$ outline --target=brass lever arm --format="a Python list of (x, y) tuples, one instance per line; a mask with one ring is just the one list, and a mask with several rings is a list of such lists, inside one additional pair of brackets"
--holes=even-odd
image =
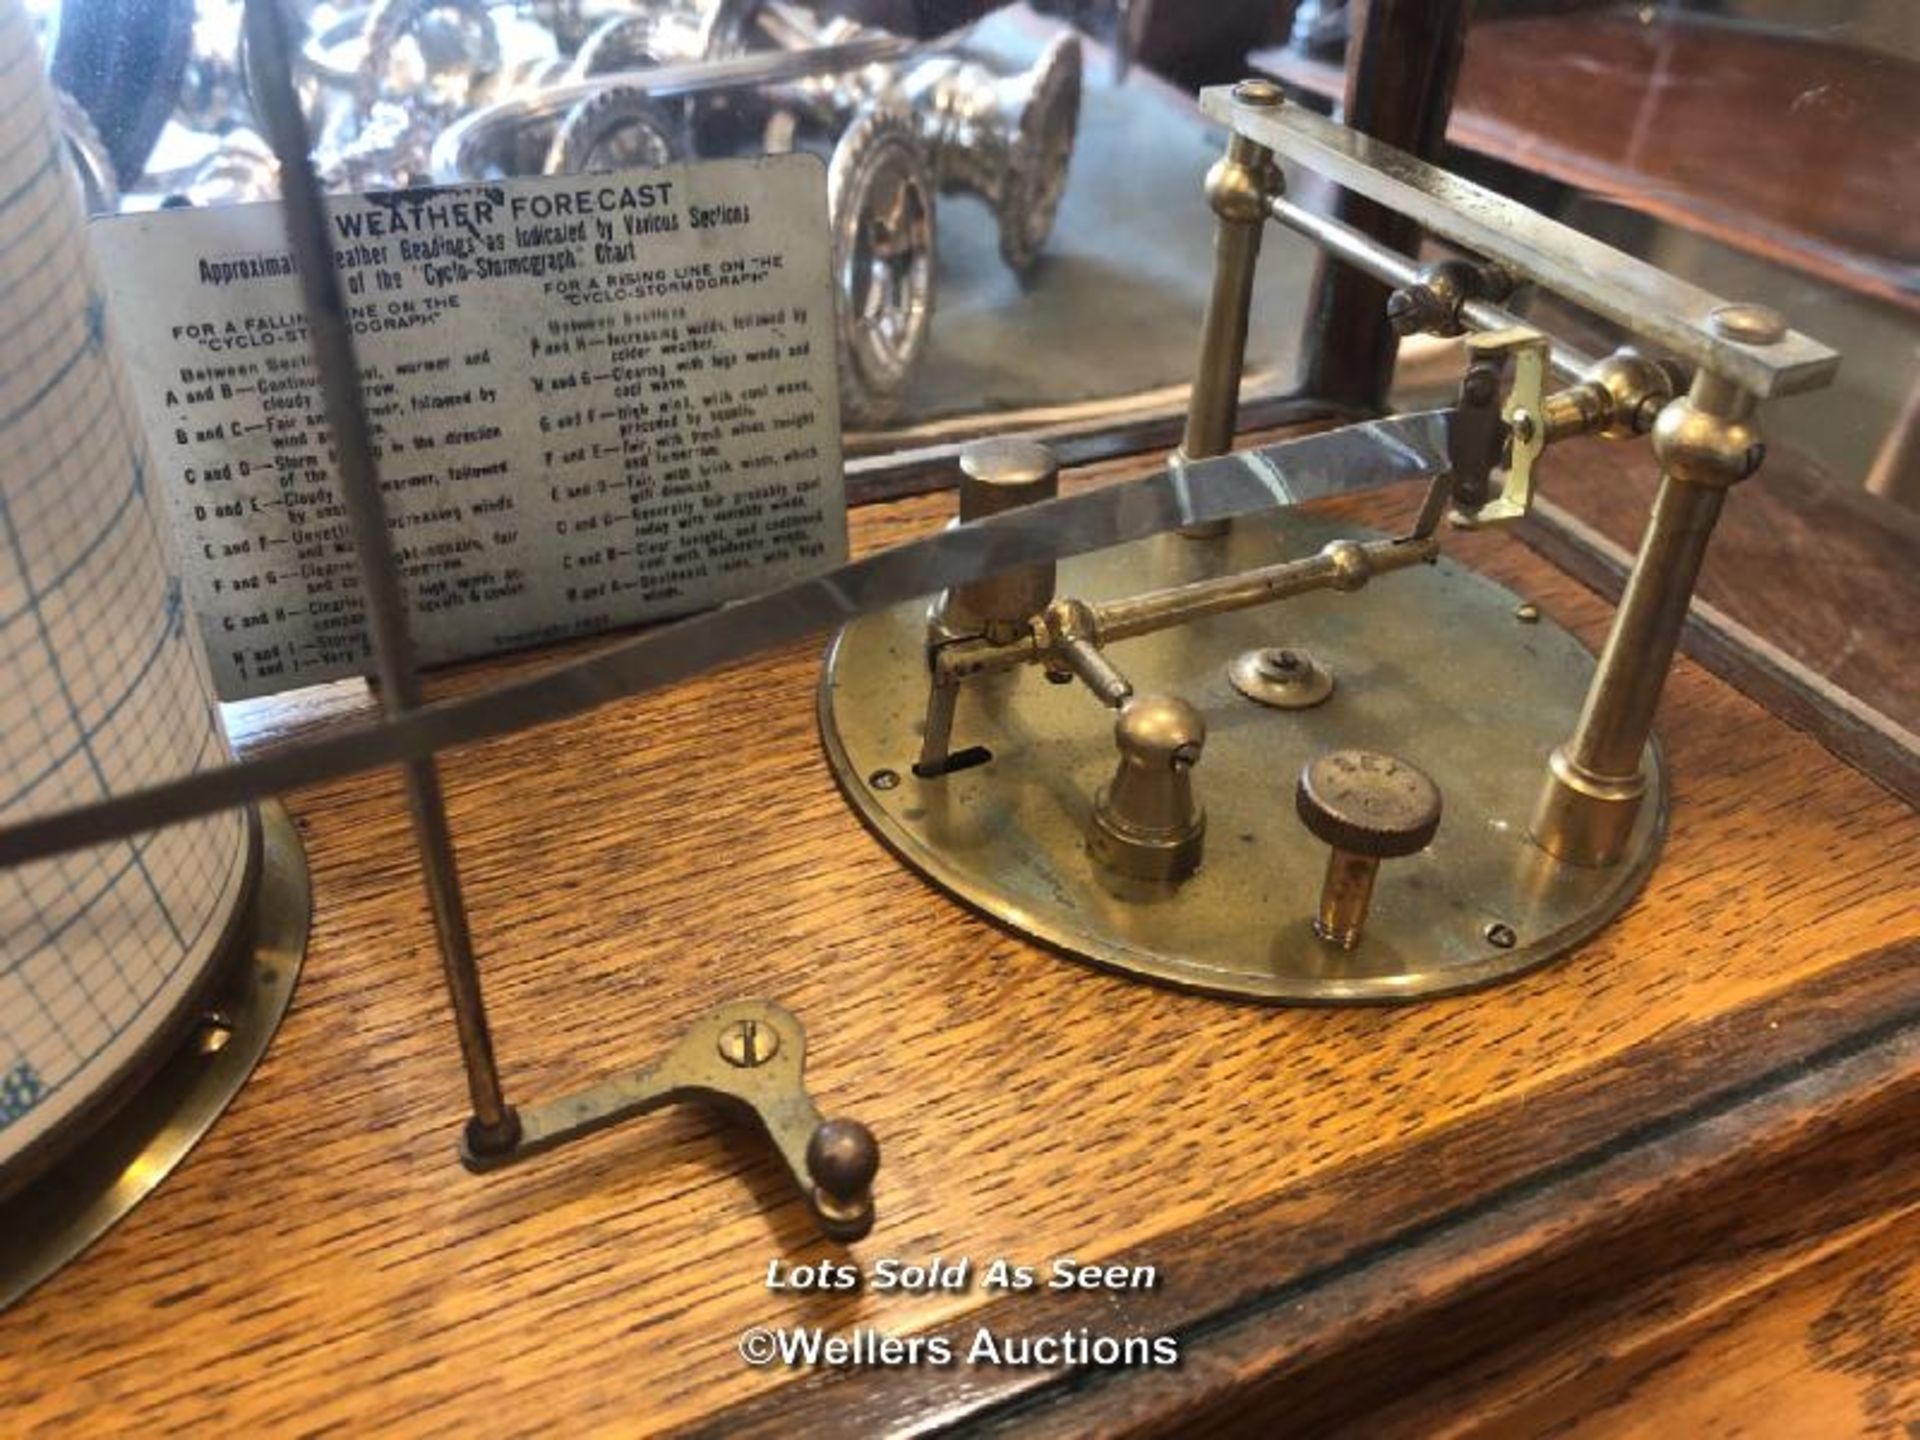
[[(1434, 559), (1438, 553), (1438, 538), (1430, 535), (1389, 540), (1332, 542), (1315, 555), (1224, 576), (1104, 602), (1056, 601), (1083, 609), (1090, 631), (1076, 634), (1099, 647), (1210, 617), (1324, 589), (1355, 591), (1375, 576)], [(1041, 662), (1073, 668), (1042, 615), (1021, 638), (1001, 645), (974, 638), (940, 646), (931, 658), (936, 684), (953, 684), (972, 677)]]

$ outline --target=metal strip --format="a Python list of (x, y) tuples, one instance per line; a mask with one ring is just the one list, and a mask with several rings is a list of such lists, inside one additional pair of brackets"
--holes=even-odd
[[(1029, 424), (1030, 412), (1010, 411), (974, 417), (971, 424), (956, 423), (922, 437), (907, 435), (913, 448), (858, 454), (846, 466), (847, 502), (853, 507), (956, 487), (958, 455), (972, 440), (1016, 431), (1047, 446), (1064, 470), (1150, 451), (1169, 452), (1178, 445), (1185, 420), (1186, 386), (1155, 405), (1117, 415), (1097, 405), (1088, 406), (1086, 416)], [(1255, 391), (1243, 387), (1239, 408), (1239, 427), (1242, 434), (1287, 426), (1335, 427), (1369, 417), (1368, 413), (1335, 406), (1294, 391)]]
[(1235, 102), (1228, 87), (1203, 90), (1201, 104), (1207, 116), (1358, 193), (1416, 220), (1431, 233), (1461, 245), (1699, 366), (1763, 397), (1814, 389), (1826, 384), (1838, 368), (1836, 352), (1798, 331), (1771, 345), (1749, 345), (1718, 335), (1709, 324), (1709, 314), (1729, 302), (1508, 199), (1296, 105), (1257, 107)]
[(467, 697), (429, 705), (385, 721), (0, 830), (0, 867), (18, 865), (214, 812), (234, 805), (579, 715), (614, 700), (652, 690), (910, 599), (1021, 566), (1063, 559), (1178, 528), (1363, 491), (1448, 472), (1450, 410), (1390, 417), (1165, 470), (1159, 474), (1003, 514), (872, 555), (831, 572), (647, 632), (601, 652)]

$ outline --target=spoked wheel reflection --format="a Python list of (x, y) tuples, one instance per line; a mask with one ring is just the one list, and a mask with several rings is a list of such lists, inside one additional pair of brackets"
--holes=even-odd
[(900, 403), (926, 340), (934, 295), (934, 184), (909, 118), (895, 111), (876, 109), (863, 113), (836, 144), (829, 171), (829, 207), (834, 233), (834, 261), (840, 308), (839, 326), (843, 413), (850, 424), (873, 424), (886, 418)]

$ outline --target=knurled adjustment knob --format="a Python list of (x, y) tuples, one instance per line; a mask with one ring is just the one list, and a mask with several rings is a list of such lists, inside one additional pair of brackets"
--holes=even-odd
[(1332, 848), (1314, 924), (1316, 934), (1346, 950), (1359, 943), (1380, 860), (1409, 856), (1427, 847), (1437, 833), (1442, 811), (1441, 793), (1433, 780), (1419, 768), (1397, 757), (1359, 750), (1341, 750), (1322, 755), (1309, 762), (1300, 775), (1295, 795), (1297, 812), (1308, 831)]

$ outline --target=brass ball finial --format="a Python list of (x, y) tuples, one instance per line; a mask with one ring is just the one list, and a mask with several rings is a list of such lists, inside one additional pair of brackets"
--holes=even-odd
[(880, 1163), (880, 1152), (877, 1140), (869, 1128), (853, 1119), (833, 1119), (822, 1122), (813, 1132), (806, 1151), (806, 1162), (809, 1174), (819, 1191), (838, 1206), (855, 1209), (863, 1208)]

